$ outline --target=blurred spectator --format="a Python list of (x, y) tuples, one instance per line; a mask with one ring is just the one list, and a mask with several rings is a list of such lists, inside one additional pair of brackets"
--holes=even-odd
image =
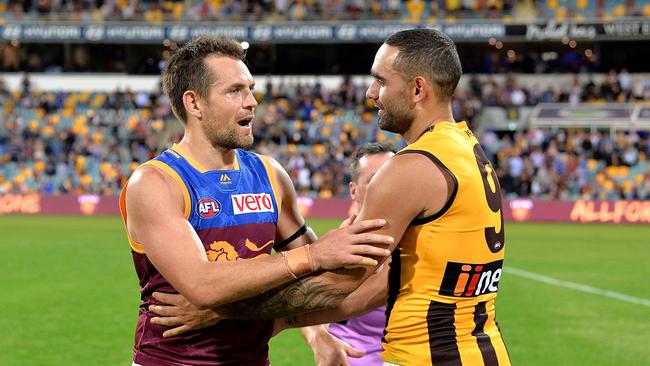
[(0, 43), (0, 59), (3, 70), (12, 71), (19, 71), (20, 67), (19, 48), (12, 43)]
[(538, 18), (562, 20), (566, 18), (583, 17), (638, 17), (644, 14), (641, 2), (633, 2), (619, 11), (611, 11), (604, 1), (592, 0), (572, 2), (543, 1), (481, 0), (428, 1), (422, 0), (382, 0), (378, 1), (362, 0), (254, 0), (245, 1), (225, 0), (220, 1), (198, 0), (125, 1), (109, 0), (85, 0), (81, 1), (59, 0), (38, 0), (30, 1), (6, 0), (7, 16), (18, 20), (28, 18), (51, 20), (99, 21), (108, 20), (144, 20), (150, 22), (189, 20), (196, 21), (229, 20), (339, 20), (343, 19), (360, 20), (391, 19), (417, 22), (432, 19), (468, 18), (515, 19), (521, 21), (528, 21)]

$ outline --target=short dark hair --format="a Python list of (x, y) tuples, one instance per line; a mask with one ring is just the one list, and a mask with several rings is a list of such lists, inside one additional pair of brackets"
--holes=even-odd
[(245, 51), (237, 41), (221, 37), (202, 36), (188, 42), (172, 54), (162, 74), (163, 90), (170, 100), (173, 113), (184, 123), (188, 120), (183, 101), (183, 94), (188, 90), (193, 90), (202, 98), (208, 98), (209, 86), (215, 82), (217, 77), (210, 70), (204, 62), (207, 57), (215, 55), (229, 57), (243, 61), (245, 57)]
[(374, 142), (370, 142), (365, 144), (358, 148), (352, 156), (352, 161), (350, 173), (351, 175), (351, 179), (354, 183), (358, 179), (359, 175), (359, 160), (365, 156), (387, 153), (395, 153), (396, 151), (392, 145), (387, 143)]
[(462, 73), (462, 66), (454, 42), (442, 31), (431, 29), (412, 29), (398, 32), (388, 37), (384, 43), (397, 48), (399, 53), (395, 60), (393, 67), (398, 71), (404, 74), (409, 80), (418, 76), (422, 76), (429, 80), (441, 100), (448, 101), (452, 98)]

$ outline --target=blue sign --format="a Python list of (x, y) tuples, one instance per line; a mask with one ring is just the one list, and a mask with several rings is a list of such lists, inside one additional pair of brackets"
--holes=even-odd
[(464, 40), (485, 40), (491, 37), (502, 38), (506, 35), (506, 25), (497, 23), (466, 23), (437, 25), (424, 23), (414, 24), (404, 24), (397, 22), (374, 22), (372, 23), (338, 23), (334, 24), (312, 23), (255, 24), (243, 23), (239, 25), (217, 24), (205, 24), (188, 25), (172, 24), (154, 25), (145, 23), (77, 25), (50, 23), (46, 24), (26, 23), (7, 23), (0, 26), (0, 40), (6, 40), (56, 42), (60, 41), (124, 43), (157, 43), (167, 39), (180, 42), (204, 35), (224, 36), (242, 41), (261, 42), (283, 42), (287, 43), (304, 42), (380, 42), (390, 35), (401, 30), (415, 28), (434, 28), (439, 29), (450, 35), (451, 39)]

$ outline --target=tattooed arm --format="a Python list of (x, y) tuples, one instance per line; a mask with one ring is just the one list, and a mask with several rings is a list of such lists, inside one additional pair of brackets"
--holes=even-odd
[(349, 295), (335, 308), (312, 312), (292, 315), (275, 319), (274, 324), (274, 330), (275, 334), (287, 328), (300, 327), (307, 327), (319, 324), (333, 323), (348, 319), (362, 314), (386, 304), (388, 292), (388, 274), (389, 270), (386, 268), (373, 275), (362, 283), (362, 285)]
[[(285, 287), (269, 291), (261, 295), (222, 306), (218, 311), (226, 317), (244, 319), (267, 319), (287, 316), (293, 314), (298, 314), (335, 308), (353, 291), (357, 288), (366, 273), (365, 269), (355, 269), (351, 270), (342, 270), (323, 273), (319, 276), (311, 276), (297, 280)], [(338, 277), (342, 275), (348, 279), (344, 281), (331, 281), (335, 279), (329, 276), (339, 271)]]

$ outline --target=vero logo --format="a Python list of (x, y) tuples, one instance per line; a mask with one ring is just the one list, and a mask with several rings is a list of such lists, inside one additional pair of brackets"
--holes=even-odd
[(233, 209), (235, 215), (242, 214), (264, 212), (274, 212), (273, 206), (270, 194), (262, 193), (256, 194), (240, 194), (231, 196)]

